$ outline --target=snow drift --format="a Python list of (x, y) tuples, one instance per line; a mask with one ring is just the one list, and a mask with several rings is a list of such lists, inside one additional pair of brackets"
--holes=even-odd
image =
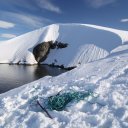
[(128, 32), (99, 26), (94, 25), (82, 24), (54, 24), (49, 26), (30, 32), (10, 40), (6, 41), (0, 43), (0, 63), (20, 63), (20, 64), (24, 63), (29, 64), (36, 64), (37, 62), (34, 57), (33, 54), (33, 49), (36, 45), (45, 41), (60, 41), (69, 44), (67, 48), (63, 49), (55, 49), (50, 51), (50, 53), (47, 58), (43, 63), (50, 64), (54, 63), (55, 59), (56, 61), (56, 65), (63, 65), (68, 67), (69, 66), (75, 66), (81, 64), (82, 64), (103, 58), (107, 56), (111, 50), (124, 43), (128, 41)]
[[(0, 95), (0, 128), (19, 128), (17, 127), (26, 128), (86, 128), (127, 128), (128, 126), (128, 78), (128, 51), (124, 52), (127, 48), (127, 44), (122, 47), (117, 48), (115, 54), (106, 58), (96, 61), (85, 64), (78, 67), (69, 72), (67, 72), (61, 75), (56, 77), (52, 77), (48, 76), (46, 77), (21, 87), (8, 92), (4, 94)], [(40, 101), (48, 97), (56, 94), (61, 91), (66, 91), (71, 89), (77, 91), (83, 91), (90, 90), (99, 96), (94, 100), (89, 98), (88, 100), (83, 100), (77, 103), (68, 105), (65, 110), (61, 111), (55, 111), (48, 110), (53, 119), (50, 119), (46, 114), (36, 103), (38, 96)], [(91, 104), (87, 101), (93, 102), (95, 104)], [(118, 53), (119, 50), (121, 54)]]

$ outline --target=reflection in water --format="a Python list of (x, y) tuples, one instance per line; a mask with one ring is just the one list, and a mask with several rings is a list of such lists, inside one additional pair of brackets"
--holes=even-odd
[(65, 70), (57, 69), (59, 68), (54, 68), (46, 66), (40, 65), (27, 66), (23, 65), (15, 65), (1, 64), (0, 67), (0, 93), (3, 93), (9, 90), (20, 86), (27, 83), (31, 82), (40, 78), (48, 75), (52, 76), (56, 76), (64, 72), (65, 72)]

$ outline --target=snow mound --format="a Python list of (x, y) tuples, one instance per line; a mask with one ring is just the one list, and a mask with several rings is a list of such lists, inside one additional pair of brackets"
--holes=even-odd
[[(20, 36), (10, 40), (6, 41), (0, 43), (0, 63), (21, 63), (32, 64), (36, 64), (37, 62), (34, 57), (32, 52), (34, 47), (38, 44), (41, 43), (45, 41), (49, 41), (53, 40), (54, 41), (60, 41), (63, 43), (67, 43), (69, 44), (67, 48), (63, 49), (57, 49), (51, 50), (49, 55), (47, 59), (42, 63), (46, 63), (49, 64), (54, 63), (55, 60), (57, 60), (56, 64), (67, 66), (75, 66), (80, 64), (78, 63), (85, 63), (93, 61), (107, 56), (111, 50), (124, 43), (128, 41), (128, 32), (126, 31), (118, 30), (99, 26), (86, 24), (52, 24), (52, 25), (33, 31)], [(90, 51), (88, 50), (91, 49)]]
[[(0, 95), (0, 128), (18, 128), (19, 126), (22, 128), (65, 128), (85, 128), (83, 127), (92, 128), (127, 128), (128, 126), (128, 78), (128, 52), (125, 53), (107, 57), (107, 58), (96, 61), (82, 65), (71, 71), (56, 77), (52, 77), (48, 76), (46, 77), (21, 87), (8, 92), (4, 94)], [(47, 115), (36, 103), (37, 97), (39, 97), (40, 102), (47, 97), (54, 95), (61, 91), (68, 91), (66, 90), (85, 91), (90, 90), (99, 96), (95, 99), (91, 99), (91, 98), (75, 103), (68, 105), (64, 111), (55, 111), (48, 110), (49, 114), (51, 115), (53, 119), (50, 119)]]
[(0, 43), (0, 63), (19, 63), (27, 63), (32, 64), (37, 63), (32, 53), (33, 49), (33, 47), (40, 43), (44, 41), (55, 40), (56, 36), (57, 36), (57, 32), (56, 31), (58, 27), (57, 25), (52, 25), (47, 27), (46, 27), (30, 32), (15, 38), (2, 43)]

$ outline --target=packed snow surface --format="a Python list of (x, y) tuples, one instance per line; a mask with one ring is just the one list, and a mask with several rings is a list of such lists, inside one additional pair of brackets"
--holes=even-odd
[(69, 44), (67, 48), (61, 49), (55, 49), (50, 51), (50, 53), (47, 58), (43, 63), (50, 64), (55, 63), (57, 65), (72, 66), (76, 66), (80, 64), (83, 64), (96, 60), (106, 57), (109, 53), (112, 50), (118, 46), (127, 42), (128, 42), (128, 32), (120, 30), (104, 27), (94, 25), (84, 24), (53, 24), (48, 26), (25, 34), (17, 37), (13, 39), (6, 41), (0, 43), (0, 63), (17, 63), (36, 64), (37, 62), (33, 55), (33, 49), (36, 45), (45, 41), (60, 41), (63, 43), (67, 43)]
[[(21, 87), (0, 95), (0, 128), (128, 128), (128, 68), (128, 52), (124, 52), (123, 49), (127, 49), (127, 45), (124, 45), (123, 48), (117, 48), (121, 51), (119, 53), (117, 52), (103, 59), (102, 59), (82, 65), (71, 71), (56, 77), (52, 77), (48, 76), (46, 77)], [(61, 91), (68, 91), (70, 90), (81, 91), (85, 91), (89, 90), (93, 92), (99, 96), (95, 99), (91, 98), (74, 103), (67, 106), (65, 110), (61, 111), (47, 110), (53, 119), (50, 119), (44, 111), (36, 104), (37, 98), (41, 102), (46, 98), (50, 96), (54, 95)], [(95, 104), (90, 104), (93, 102)]]

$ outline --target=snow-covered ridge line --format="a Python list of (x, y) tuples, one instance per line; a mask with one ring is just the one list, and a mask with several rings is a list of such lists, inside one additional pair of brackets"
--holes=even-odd
[(128, 31), (120, 30), (106, 27), (99, 26), (95, 25), (87, 24), (81, 24), (83, 25), (94, 28), (108, 31), (112, 32), (116, 34), (121, 38), (122, 42), (123, 45), (126, 41), (128, 44)]
[[(115, 29), (116, 28), (104, 27), (104, 26), (94, 25), (94, 24), (65, 23), (65, 24), (61, 24), (61, 23), (59, 24), (58, 25), (83, 25), (84, 26), (95, 28), (100, 30), (105, 30), (105, 31), (108, 31), (113, 33), (119, 36), (121, 39), (122, 40), (122, 44), (124, 44), (125, 42), (128, 42), (128, 31), (125, 31), (125, 30)], [(53, 24), (54, 25), (54, 24)], [(56, 25), (57, 25), (57, 24)]]
[[(21, 37), (30, 33), (35, 32), (40, 30), (49, 28), (51, 26), (58, 26), (59, 27), (61, 25), (77, 25), (75, 26), (80, 25), (81, 25), (90, 27), (102, 30), (108, 31), (116, 34), (121, 38), (122, 42), (123, 43), (128, 42), (128, 31), (122, 30), (117, 29), (108, 27), (101, 26), (92, 24), (86, 24), (72, 23), (63, 23), (65, 24), (61, 23), (57, 23), (59, 24), (52, 24), (39, 29), (35, 30), (29, 32), (16, 37), (8, 40), (9, 41), (10, 41), (16, 38)], [(6, 41), (0, 41), (0, 43), (4, 42)]]

